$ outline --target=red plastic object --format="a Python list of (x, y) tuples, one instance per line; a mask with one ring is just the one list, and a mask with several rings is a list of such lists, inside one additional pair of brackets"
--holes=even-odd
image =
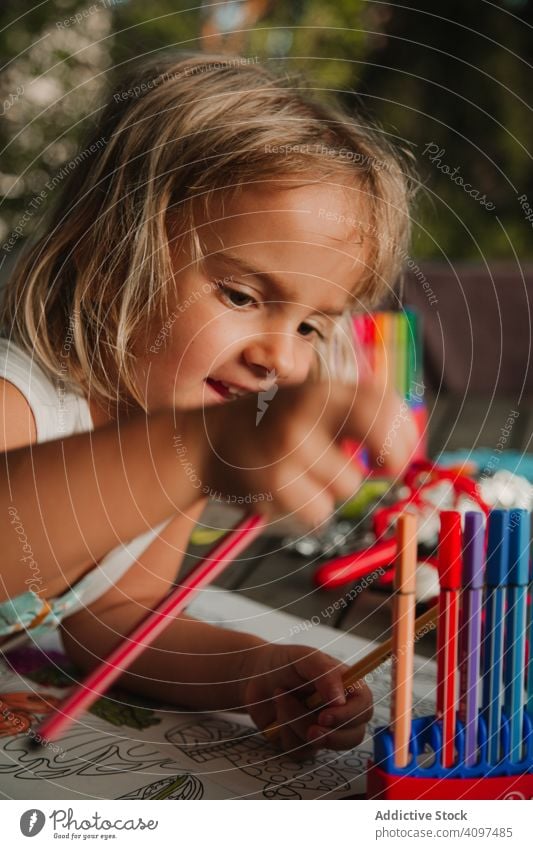
[(359, 580), (370, 573), (375, 569), (382, 568), (389, 566), (394, 562), (397, 552), (397, 542), (395, 538), (391, 538), (378, 543), (361, 551), (341, 556), (325, 563), (315, 573), (314, 580), (320, 586), (329, 589), (344, 585), (348, 582)]
[[(425, 503), (424, 495), (429, 488), (436, 486), (442, 481), (447, 480), (452, 484), (457, 496), (462, 494), (467, 495), (477, 503), (484, 513), (488, 514), (489, 508), (480, 497), (475, 481), (452, 470), (442, 469), (430, 461), (418, 461), (410, 466), (404, 477), (404, 484), (409, 490), (409, 495), (392, 505), (375, 509), (372, 516), (372, 524), (375, 537), (381, 541), (366, 549), (336, 558), (322, 564), (315, 574), (315, 583), (319, 586), (327, 588), (336, 588), (352, 581), (360, 580), (374, 569), (379, 568), (393, 567), (396, 554), (395, 541), (389, 535), (398, 516), (406, 510), (422, 511)], [(444, 585), (456, 582), (456, 575), (453, 571), (445, 576)], [(460, 575), (460, 559), (455, 558), (451, 553), (448, 559), (450, 563), (455, 560)], [(387, 583), (382, 578), (379, 583)]]
[(533, 773), (509, 776), (466, 778), (443, 778), (439, 779), (391, 775), (370, 761), (367, 776), (367, 799), (412, 800), (463, 800), (472, 799), (529, 800), (533, 799)]

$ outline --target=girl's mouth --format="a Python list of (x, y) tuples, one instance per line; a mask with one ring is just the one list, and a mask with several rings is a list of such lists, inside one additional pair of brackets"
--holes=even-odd
[(249, 393), (240, 387), (210, 378), (206, 378), (205, 382), (221, 399), (228, 400), (233, 400), (238, 397)]

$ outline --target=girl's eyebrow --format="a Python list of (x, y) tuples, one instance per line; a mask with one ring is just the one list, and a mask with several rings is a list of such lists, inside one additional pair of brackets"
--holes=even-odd
[[(240, 273), (257, 278), (268, 289), (272, 290), (283, 300), (297, 300), (295, 293), (287, 289), (286, 285), (282, 282), (274, 275), (269, 272), (261, 271), (250, 266), (245, 261), (228, 251), (218, 251), (208, 256), (208, 260), (216, 260), (220, 259), (229, 265), (233, 265)], [(316, 313), (321, 313), (333, 317), (339, 317), (344, 314), (345, 310), (325, 309), (316, 309)]]

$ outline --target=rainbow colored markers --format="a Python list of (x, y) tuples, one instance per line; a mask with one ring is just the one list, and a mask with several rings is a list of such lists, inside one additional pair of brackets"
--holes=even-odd
[[(368, 777), (369, 798), (404, 799), (533, 799), (533, 599), (528, 600), (533, 574), (530, 570), (530, 512), (518, 510), (494, 510), (488, 514), (487, 534), (482, 512), (466, 512), (461, 535), (461, 515), (455, 511), (442, 512), (438, 556), (441, 589), (437, 615), (437, 702), (435, 714), (411, 719), (409, 743), (404, 712), (399, 730), (393, 724), (376, 730), (374, 737), (374, 755)], [(456, 717), (457, 645), (459, 635), (459, 711)], [(393, 623), (393, 638), (399, 639), (399, 621)], [(530, 641), (526, 681), (526, 635)], [(482, 700), (479, 706), (480, 673), (482, 677)], [(401, 730), (402, 749), (398, 758), (398, 741)], [(401, 681), (405, 688), (407, 675)]]

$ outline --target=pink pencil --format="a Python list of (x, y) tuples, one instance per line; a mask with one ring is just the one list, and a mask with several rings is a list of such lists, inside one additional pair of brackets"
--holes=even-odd
[(185, 607), (195, 593), (215, 579), (262, 531), (265, 521), (262, 516), (252, 515), (242, 521), (184, 578), (180, 585), (166, 597), (157, 609), (148, 615), (111, 653), (107, 659), (81, 682), (73, 694), (65, 699), (54, 714), (42, 724), (38, 732), (40, 739), (50, 742), (58, 739), (82, 712), (88, 709), (156, 638)]

